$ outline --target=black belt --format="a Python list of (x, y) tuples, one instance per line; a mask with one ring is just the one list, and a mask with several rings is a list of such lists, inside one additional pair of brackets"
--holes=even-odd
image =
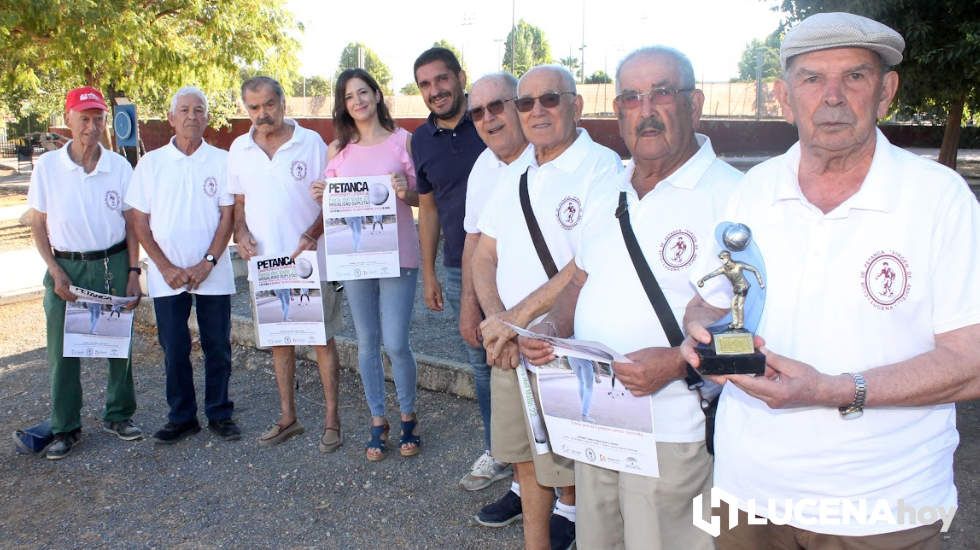
[(76, 252), (61, 251), (54, 249), (52, 254), (57, 258), (79, 261), (87, 261), (102, 260), (127, 249), (127, 242), (124, 240), (102, 251)]

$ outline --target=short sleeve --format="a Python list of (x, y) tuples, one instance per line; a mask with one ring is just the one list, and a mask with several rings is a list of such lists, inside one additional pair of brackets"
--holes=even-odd
[(151, 198), (148, 187), (147, 181), (152, 180), (151, 170), (152, 157), (148, 156), (144, 156), (138, 164), (131, 177), (124, 201), (129, 206), (147, 214), (151, 213)]
[(980, 264), (980, 206), (963, 182), (956, 182), (959, 192), (949, 193), (950, 199), (937, 210), (943, 214), (936, 217), (938, 223), (932, 237), (934, 254), (932, 260), (930, 283), (933, 296), (933, 334), (939, 334), (974, 324), (980, 323), (980, 285), (976, 285), (976, 278), (969, 274), (975, 274)]
[[(120, 188), (122, 197), (127, 197), (128, 192), (134, 171), (131, 165), (128, 161), (121, 157), (118, 168), (120, 173), (119, 178)], [(124, 202), (122, 210), (124, 211), (129, 209), (128, 205)]]
[(235, 201), (234, 196), (229, 192), (228, 177), (227, 164), (225, 164), (220, 171), (218, 180), (219, 188), (219, 199), (218, 203), (219, 207), (230, 206), (234, 205)]
[(399, 160), (406, 175), (407, 182), (409, 190), (417, 190), (418, 185), (415, 164), (411, 155), (409, 155), (407, 146), (413, 135), (399, 127), (396, 131), (399, 135), (404, 136), (398, 141), (399, 147)]
[(235, 167), (236, 154), (234, 144), (233, 144), (227, 156), (226, 175), (227, 193), (234, 195), (244, 195), (244, 190), (241, 181)]
[[(43, 213), (47, 213), (47, 205), (46, 172), (44, 164), (40, 159), (32, 172), (27, 197), (29, 207), (39, 212)], [(53, 152), (49, 154), (57, 154)]]
[(416, 190), (421, 194), (426, 194), (432, 192), (433, 188), (430, 181), (426, 177), (420, 155), (420, 148), (417, 141), (418, 131), (417, 133), (412, 135), (412, 152), (411, 156), (415, 168), (416, 180)]

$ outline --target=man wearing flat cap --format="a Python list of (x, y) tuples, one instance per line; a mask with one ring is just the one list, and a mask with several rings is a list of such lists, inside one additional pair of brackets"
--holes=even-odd
[[(715, 486), (736, 498), (727, 504), (740, 509), (738, 527), (720, 531), (720, 548), (937, 548), (958, 503), (953, 478), (953, 454), (958, 442), (954, 402), (980, 396), (980, 285), (965, 275), (980, 269), (980, 207), (959, 174), (893, 146), (876, 127), (877, 119), (886, 115), (900, 80), (892, 68), (901, 62), (904, 40), (897, 32), (873, 20), (841, 12), (810, 16), (788, 32), (781, 47), (782, 78), (775, 87), (785, 118), (798, 128), (799, 141), (789, 151), (750, 170), (725, 219), (747, 224), (766, 261), (768, 295), (757, 332), (767, 365), (766, 376), (728, 375), (717, 413)], [(711, 340), (705, 327), (722, 316), (732, 289), (711, 283), (687, 306), (684, 357), (697, 368), (699, 362), (692, 343)], [(747, 525), (747, 509), (766, 520)]]
[[(55, 440), (46, 450), (46, 458), (55, 460), (64, 458), (80, 440), (82, 395), (79, 357), (63, 357), (63, 344), (66, 302), (78, 299), (70, 289), (72, 285), (105, 294), (139, 296), (138, 244), (134, 233), (123, 218), (124, 199), (133, 169), (123, 157), (102, 147), (100, 140), (105, 130), (107, 106), (98, 89), (86, 86), (68, 91), (65, 108), (65, 120), (73, 139), (60, 149), (43, 154), (34, 169), (28, 194), (33, 240), (48, 269), (43, 280), (47, 336), (47, 350), (51, 387), (51, 427)], [(103, 415), (103, 430), (129, 442), (142, 438), (142, 431), (130, 421), (136, 409), (135, 393), (130, 358), (108, 359), (106, 403)]]

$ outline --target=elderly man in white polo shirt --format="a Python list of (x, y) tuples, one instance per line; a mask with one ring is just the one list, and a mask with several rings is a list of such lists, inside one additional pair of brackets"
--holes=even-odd
[[(692, 498), (710, 489), (712, 462), (705, 445), (705, 421), (697, 393), (688, 389), (680, 348), (672, 345), (645, 291), (626, 246), (617, 213), (622, 199), (643, 257), (669, 304), (675, 328), (681, 322), (685, 308), (696, 293), (689, 281), (692, 269), (712, 239), (717, 220), (743, 175), (716, 157), (709, 138), (696, 132), (705, 96), (696, 88), (693, 68), (685, 55), (671, 48), (654, 45), (629, 54), (617, 68), (615, 108), (621, 135), (632, 157), (625, 172), (596, 187), (586, 214), (572, 278), (536, 331), (604, 343), (628, 355), (633, 363), (613, 365), (619, 383), (635, 395), (652, 395), (656, 428), (655, 433), (660, 474), (656, 479), (576, 462), (576, 480), (578, 505), (577, 544), (582, 548), (713, 549), (712, 537), (692, 526)], [(521, 338), (521, 349), (533, 364), (542, 364), (552, 359), (552, 347), (540, 341)]]
[[(259, 76), (242, 83), (242, 99), (253, 125), (249, 132), (237, 138), (230, 148), (228, 159), (228, 189), (235, 197), (235, 238), (241, 256), (247, 260), (256, 255), (293, 255), (306, 250), (316, 250), (321, 274), (326, 273), (321, 206), (310, 199), (310, 186), (323, 172), (326, 161), (326, 146), (319, 134), (299, 126), (295, 121), (285, 118), (285, 96), (281, 85), (272, 78)], [(315, 347), (325, 401), (324, 429), (318, 446), (322, 452), (333, 452), (343, 443), (337, 407), (339, 361), (333, 336), (343, 327), (339, 296), (327, 282), (321, 285), (327, 345)], [(281, 407), (279, 420), (258, 438), (261, 446), (278, 444), (305, 431), (296, 416), (294, 391), (295, 351), (294, 346), (275, 346), (272, 351)]]
[[(950, 169), (892, 146), (875, 125), (887, 113), (898, 86), (898, 74), (890, 68), (901, 62), (904, 40), (897, 32), (875, 21), (843, 12), (811, 15), (788, 32), (781, 45), (782, 78), (775, 89), (786, 119), (797, 126), (800, 140), (788, 152), (750, 169), (726, 219), (748, 225), (766, 263), (768, 293), (757, 333), (767, 364), (766, 376), (729, 375), (717, 412), (715, 486), (736, 497), (741, 511), (749, 507), (771, 521), (746, 526), (744, 511), (737, 528), (721, 532), (721, 548), (938, 548), (957, 500), (953, 477), (953, 454), (958, 442), (954, 402), (980, 395), (980, 289), (974, 275), (980, 267), (980, 208), (962, 178)], [(730, 286), (718, 284), (688, 306), (685, 358), (697, 367), (692, 341), (708, 342), (706, 326), (724, 312), (731, 297)]]
[[(480, 236), (478, 221), (507, 168), (512, 165), (521, 170), (527, 167), (533, 155), (523, 134), (513, 101), (517, 94), (517, 80), (509, 73), (501, 72), (486, 75), (475, 81), (468, 96), (470, 117), (480, 137), (488, 147), (477, 158), (468, 177), (463, 225), (466, 234), (462, 258), (462, 298), (460, 302), (459, 328), (461, 335), (471, 347), (480, 347), (479, 323), (484, 319), (477, 305), (472, 277), (472, 257)], [(473, 464), (470, 471), (460, 481), (461, 488), (471, 491), (483, 489), (500, 479), (508, 477), (512, 470), (508, 464), (494, 460), (490, 455), (491, 429), (490, 366), (478, 370), (474, 364), (474, 377), (478, 404), (483, 422), (485, 451)], [(496, 526), (512, 516), (479, 520), (485, 525)]]
[(227, 152), (204, 142), (203, 138), (209, 119), (207, 97), (197, 87), (184, 87), (175, 92), (167, 117), (176, 134), (166, 146), (150, 152), (141, 159), (132, 177), (125, 201), (131, 208), (128, 212), (130, 222), (150, 259), (147, 277), (149, 294), (153, 299), (160, 343), (165, 353), (167, 402), (170, 407), (167, 424), (153, 435), (158, 444), (171, 444), (200, 430), (190, 354), (191, 342), (188, 321), (192, 304), (196, 311), (205, 367), (205, 412), (211, 432), (226, 440), (240, 439), (240, 430), (232, 419), (233, 405), (227, 394), (231, 370), (230, 321), (230, 295), (235, 293), (234, 277), (227, 245), (232, 231), (234, 198), (227, 192)]
[[(28, 196), (32, 234), (37, 248), (46, 265), (44, 305), (47, 324), (47, 354), (51, 375), (51, 428), (55, 439), (46, 452), (47, 459), (63, 459), (80, 440), (82, 395), (79, 358), (62, 356), (66, 301), (74, 301), (78, 297), (69, 289), (71, 285), (114, 295), (139, 296), (138, 242), (123, 216), (123, 201), (133, 169), (124, 158), (102, 147), (99, 141), (105, 130), (107, 105), (98, 89), (86, 86), (67, 93), (65, 121), (74, 138), (61, 149), (44, 154), (38, 160), (32, 174)], [(130, 359), (109, 359), (103, 429), (125, 440), (141, 439), (143, 433), (131, 421), (136, 405)]]
[[(519, 166), (510, 167), (478, 223), (482, 234), (474, 255), (474, 284), (480, 304), (491, 323), (549, 281), (549, 274), (538, 259), (521, 206), (521, 187), (525, 190), (553, 264), (558, 270), (573, 259), (578, 245), (583, 212), (589, 207), (586, 200), (594, 186), (622, 170), (618, 154), (592, 141), (585, 129), (576, 128), (583, 105), (570, 72), (559, 66), (546, 65), (533, 68), (521, 78), (516, 105), (524, 134), (533, 147), (534, 159), (526, 170)], [(574, 541), (575, 499), (572, 462), (549, 453), (540, 455), (533, 452), (516, 372), (518, 356), (516, 339), (505, 336), (485, 343), (493, 369), (491, 375), (492, 425), (492, 454), (496, 459), (513, 463), (519, 483), (526, 547), (535, 549), (549, 546), (553, 548), (566, 548)], [(562, 494), (553, 511), (553, 487), (562, 487)], [(548, 287), (557, 287), (565, 280), (560, 274)]]

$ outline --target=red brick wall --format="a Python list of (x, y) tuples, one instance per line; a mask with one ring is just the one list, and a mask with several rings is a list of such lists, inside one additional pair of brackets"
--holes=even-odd
[[(735, 155), (782, 152), (797, 140), (797, 135), (794, 127), (782, 121), (774, 120), (741, 120), (707, 119), (701, 121), (700, 131), (711, 137), (715, 150), (720, 154)], [(939, 126), (884, 125), (882, 130), (892, 143), (904, 147), (938, 147), (941, 141), (943, 128)], [(620, 136), (616, 119), (582, 119), (581, 126), (587, 129), (594, 140), (616, 151), (625, 158), (628, 154)], [(148, 151), (166, 145), (173, 133), (166, 120), (140, 121), (140, 134)], [(218, 147), (228, 149), (235, 138), (249, 130), (251, 122), (247, 119), (233, 119), (230, 126), (219, 130), (209, 128), (205, 135), (206, 141)], [(299, 123), (303, 126), (318, 132), (328, 144), (334, 138), (333, 121), (329, 118), (299, 118)], [(411, 132), (424, 122), (424, 118), (397, 119), (397, 124)], [(49, 131), (70, 135), (66, 128), (52, 127)]]

